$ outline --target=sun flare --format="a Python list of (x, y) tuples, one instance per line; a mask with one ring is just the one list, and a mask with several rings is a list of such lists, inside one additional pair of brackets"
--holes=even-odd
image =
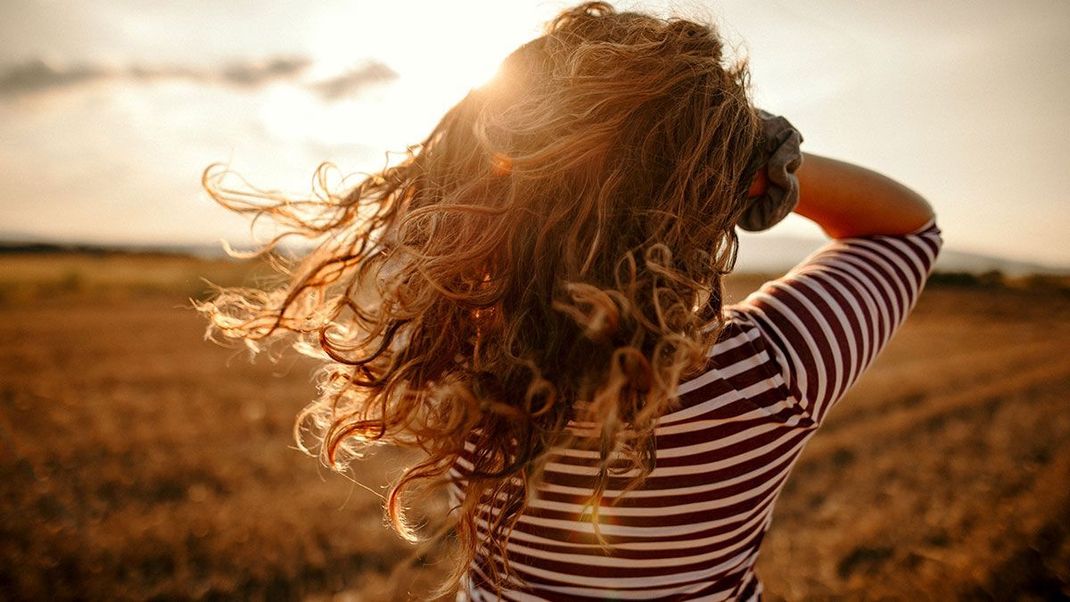
[[(383, 151), (400, 151), (424, 138), (444, 112), (473, 89), (492, 79), (503, 59), (518, 46), (540, 34), (540, 25), (552, 15), (554, 6), (501, 8), (497, 3), (480, 1), (460, 3), (418, 2), (412, 5), (411, 18), (400, 23), (388, 6), (357, 3), (348, 15), (323, 23), (312, 50), (313, 64), (308, 74), (313, 81), (332, 78), (371, 62), (380, 63), (398, 75), (395, 79), (362, 88), (345, 97), (326, 101), (308, 90), (278, 88), (267, 92), (261, 114), (265, 130), (279, 138), (333, 148), (351, 148), (381, 163)], [(361, 23), (359, 36), (352, 30)]]

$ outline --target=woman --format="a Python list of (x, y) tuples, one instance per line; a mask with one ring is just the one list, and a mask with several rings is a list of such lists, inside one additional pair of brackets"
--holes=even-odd
[[(296, 435), (336, 468), (378, 442), (418, 448), (426, 454), (395, 483), (385, 507), (392, 525), (403, 536), (416, 539), (402, 503), (413, 493), (445, 482), (451, 494), (456, 557), (444, 592), (459, 585), (460, 599), (757, 599), (762, 592), (753, 568), (776, 498), (803, 446), (905, 320), (942, 244), (930, 205), (905, 187), (861, 167), (798, 152), (801, 138), (787, 123), (751, 106), (745, 64), (724, 65), (721, 42), (713, 28), (683, 19), (663, 20), (593, 2), (563, 12), (540, 37), (509, 55), (495, 79), (460, 101), (403, 163), (369, 177), (341, 197), (325, 193), (310, 201), (257, 203), (220, 185), (221, 172), (206, 170), (205, 185), (219, 201), (238, 211), (269, 214), (292, 231), (320, 242), (276, 291), (229, 290), (199, 307), (213, 320), (209, 330), (250, 343), (296, 332), (298, 348), (325, 359), (319, 398), (300, 415)], [(764, 230), (793, 210), (819, 224), (834, 241), (736, 305), (722, 304), (721, 277), (733, 269), (737, 227)]]

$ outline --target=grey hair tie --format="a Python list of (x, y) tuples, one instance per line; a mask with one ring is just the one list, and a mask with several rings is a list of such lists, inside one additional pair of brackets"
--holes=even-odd
[(774, 115), (761, 109), (756, 109), (762, 122), (762, 136), (755, 153), (759, 155), (759, 169), (765, 169), (768, 182), (767, 190), (761, 196), (753, 198), (738, 224), (740, 228), (749, 231), (759, 231), (768, 229), (778, 223), (794, 210), (799, 200), (799, 182), (795, 173), (802, 163), (801, 143), (803, 139), (801, 134), (786, 118)]

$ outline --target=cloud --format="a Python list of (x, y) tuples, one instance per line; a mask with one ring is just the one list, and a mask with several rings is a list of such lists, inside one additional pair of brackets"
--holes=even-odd
[[(89, 63), (60, 65), (37, 59), (0, 68), (0, 98), (36, 96), (101, 81), (130, 81), (144, 83), (167, 80), (182, 80), (211, 85), (225, 85), (242, 88), (253, 89), (275, 81), (294, 81), (312, 64), (308, 59), (300, 57), (278, 57), (265, 60), (236, 61), (209, 69), (177, 65), (136, 64), (125, 66)], [(394, 80), (399, 75), (388, 66), (376, 61), (370, 61), (353, 70), (304, 85), (327, 102), (354, 95), (369, 86)]]
[(388, 82), (397, 78), (398, 74), (385, 64), (373, 61), (346, 73), (314, 83), (309, 87), (320, 94), (325, 100), (334, 100), (347, 96), (354, 95), (362, 89), (374, 84)]
[(211, 69), (202, 69), (176, 65), (134, 65), (120, 67), (98, 64), (57, 65), (38, 59), (0, 68), (0, 98), (37, 95), (103, 80), (124, 80), (144, 82), (162, 80), (185, 80), (208, 84), (219, 84), (247, 88), (256, 88), (272, 81), (289, 80), (296, 78), (309, 66), (310, 60), (299, 57), (279, 57), (266, 60), (236, 61)]
[(40, 60), (35, 60), (12, 66), (0, 72), (0, 96), (9, 96), (39, 93), (52, 89), (66, 87), (107, 77), (108, 71), (100, 67), (88, 65), (81, 65), (59, 68)]
[(219, 74), (221, 79), (233, 85), (250, 86), (255, 87), (273, 80), (290, 79), (300, 74), (311, 62), (306, 58), (276, 58), (262, 62), (253, 62), (233, 63), (225, 67)]

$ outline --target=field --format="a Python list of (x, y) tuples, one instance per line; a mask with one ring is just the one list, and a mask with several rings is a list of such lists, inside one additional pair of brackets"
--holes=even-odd
[[(292, 417), (313, 394), (310, 360), (250, 363), (245, 352), (204, 342), (202, 321), (186, 300), (205, 291), (199, 275), (227, 285), (257, 277), (227, 262), (164, 256), (8, 255), (0, 259), (0, 599), (233, 599), (380, 600), (419, 597), (442, 567), (432, 564), (390, 581), (391, 572), (411, 549), (384, 527), (378, 491), (397, 473), (406, 455), (387, 449), (356, 467), (357, 485), (292, 448)], [(809, 445), (782, 494), (758, 565), (769, 600), (882, 599), (1068, 599), (1070, 591), (1070, 298), (1062, 285), (948, 278), (930, 283), (911, 320)], [(758, 277), (734, 277), (729, 298), (738, 299), (762, 281)]]

